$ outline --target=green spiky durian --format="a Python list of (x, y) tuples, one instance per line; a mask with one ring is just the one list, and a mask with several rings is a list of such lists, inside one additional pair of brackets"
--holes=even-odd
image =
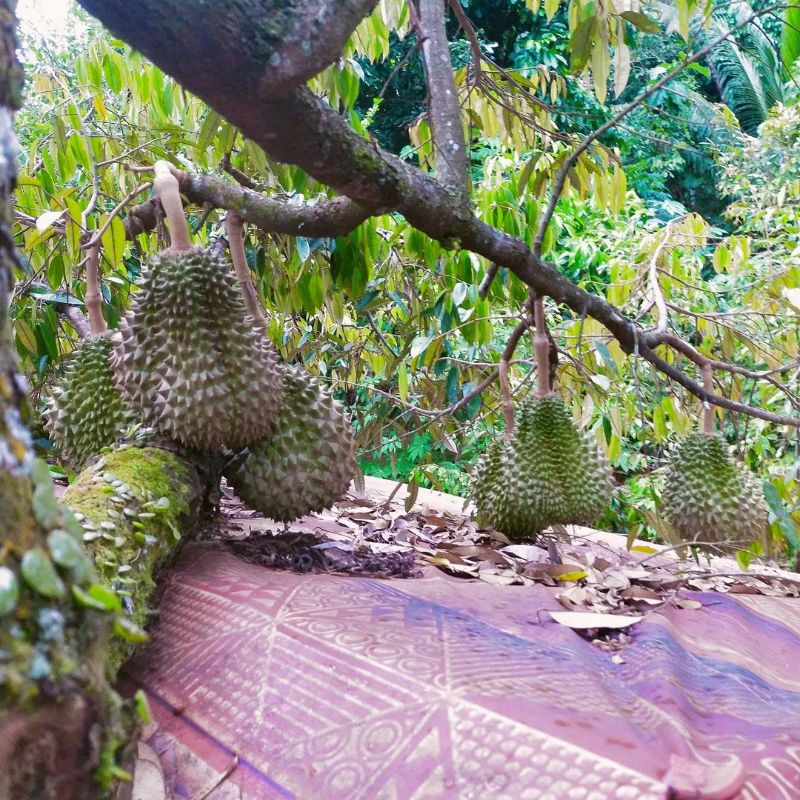
[(768, 511), (761, 486), (750, 471), (738, 465), (730, 455), (722, 438), (716, 434), (694, 433), (686, 437), (671, 458), (662, 497), (664, 516), (683, 541), (737, 542), (743, 547), (757, 540), (765, 544), (768, 521)]
[(494, 443), (476, 472), (473, 495), (480, 520), (515, 538), (532, 537), (553, 524), (590, 524), (600, 515), (610, 499), (613, 488), (609, 463), (591, 437), (578, 431), (564, 402), (553, 393), (543, 398), (530, 397), (522, 403), (516, 416), (516, 424), (512, 437)]
[(345, 494), (356, 471), (352, 428), (341, 407), (318, 381), (296, 366), (286, 370), (283, 401), (275, 426), (267, 435), (235, 457), (225, 475), (244, 502), (273, 519), (286, 522), (328, 508)]
[(151, 259), (121, 333), (121, 341), (115, 353), (114, 366), (120, 389), (130, 405), (139, 412), (145, 422), (186, 446), (209, 450), (225, 447), (240, 448), (260, 438), (274, 422), (280, 405), (283, 386), (283, 369), (271, 344), (246, 315), (240, 292), (226, 263), (206, 250), (196, 248), (186, 251), (164, 251)]
[(90, 336), (81, 341), (70, 358), (63, 375), (56, 386), (46, 412), (47, 426), (57, 449), (79, 469), (87, 460), (115, 442), (124, 428), (131, 420), (115, 381), (110, 362), (113, 345), (109, 334)]

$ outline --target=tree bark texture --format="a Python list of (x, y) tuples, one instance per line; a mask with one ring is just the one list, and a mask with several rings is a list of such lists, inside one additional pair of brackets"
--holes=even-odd
[[(114, 779), (116, 763), (132, 738), (134, 716), (109, 685), (114, 672), (145, 622), (156, 570), (176, 548), (178, 526), (191, 524), (202, 506), (205, 484), (197, 467), (165, 450), (131, 448), (109, 454), (99, 476), (97, 466), (86, 471), (67, 492), (67, 500), (83, 518), (84, 525), (56, 500), (47, 466), (35, 458), (25, 421), (27, 410), (25, 381), (18, 371), (8, 313), (15, 253), (10, 224), (16, 171), (13, 117), (22, 96), (23, 76), (16, 57), (14, 0), (0, 0), (0, 800), (92, 800), (106, 795)], [(107, 601), (116, 597), (107, 588), (117, 589), (118, 611), (110, 612), (91, 594), (93, 585), (105, 588)], [(125, 482), (129, 499), (120, 503), (119, 484)], [(92, 539), (86, 551), (83, 538)]]

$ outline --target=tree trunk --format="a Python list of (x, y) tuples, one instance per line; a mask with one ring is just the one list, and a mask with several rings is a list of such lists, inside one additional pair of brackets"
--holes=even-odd
[[(12, 193), (15, 185), (15, 147), (13, 116), (22, 96), (23, 76), (16, 55), (14, 0), (0, 0), (0, 800), (88, 800), (105, 796), (121, 770), (117, 766), (135, 729), (131, 705), (122, 702), (110, 686), (115, 670), (140, 634), (154, 584), (154, 572), (176, 548), (179, 526), (191, 524), (201, 508), (206, 486), (203, 470), (175, 454), (151, 448), (115, 451), (98, 467), (87, 469), (67, 492), (66, 500), (79, 514), (78, 518), (56, 501), (47, 466), (35, 458), (25, 421), (28, 413), (24, 379), (18, 373), (9, 318), (12, 270), (16, 257), (11, 234)], [(81, 540), (90, 539), (88, 554)]]

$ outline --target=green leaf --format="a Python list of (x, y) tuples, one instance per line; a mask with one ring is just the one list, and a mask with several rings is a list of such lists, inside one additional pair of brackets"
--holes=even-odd
[(143, 643), (149, 640), (148, 634), (127, 617), (121, 616), (117, 616), (114, 623), (114, 633), (121, 638), (127, 641), (135, 643)]
[(12, 570), (4, 566), (0, 566), (0, 616), (8, 614), (15, 609), (18, 601), (19, 593), (19, 583), (16, 576)]
[(400, 364), (398, 371), (398, 391), (400, 398), (403, 402), (407, 402), (408, 390), (408, 371), (407, 364), (404, 362)]
[(145, 725), (149, 724), (152, 720), (149, 704), (148, 700), (143, 690), (139, 689), (134, 696), (134, 702), (136, 713), (142, 723)]
[(74, 598), (78, 604), (86, 608), (99, 611), (106, 612), (110, 610), (104, 603), (94, 598), (77, 585), (72, 585), (71, 590)]
[(42, 548), (33, 548), (23, 555), (20, 567), (21, 574), (30, 587), (43, 596), (50, 598), (61, 598), (64, 594), (65, 588), (50, 559)]
[(89, 562), (82, 546), (75, 538), (66, 531), (62, 529), (55, 529), (48, 535), (48, 545), (53, 561), (60, 566), (69, 568), (73, 568), (85, 565)]
[(111, 265), (115, 267), (121, 263), (126, 244), (125, 226), (119, 216), (115, 216), (101, 238), (102, 247), (106, 258)]
[(122, 80), (119, 68), (111, 53), (107, 53), (103, 58), (102, 66), (107, 85), (112, 92), (116, 94), (120, 92), (122, 88)]
[(780, 528), (787, 540), (795, 550), (800, 550), (800, 542), (795, 525), (789, 513), (781, 499), (773, 483), (769, 480), (765, 480), (762, 485), (766, 502), (779, 524)]
[(412, 358), (415, 358), (425, 351), (432, 341), (433, 339), (433, 335), (429, 334), (424, 336), (417, 336), (412, 342), (410, 350), (410, 354)]
[(661, 30), (660, 24), (645, 14), (637, 11), (626, 11), (619, 15), (640, 30), (646, 33), (659, 33)]
[(198, 139), (198, 149), (205, 151), (213, 141), (218, 131), (220, 120), (220, 115), (213, 110), (209, 110), (202, 125)]
[(89, 587), (88, 593), (89, 597), (98, 602), (105, 610), (112, 611), (121, 611), (121, 601), (115, 592), (99, 584), (94, 584)]
[(586, 19), (581, 20), (571, 34), (569, 43), (570, 59), (570, 66), (572, 71), (580, 73), (586, 65), (591, 55), (593, 38), (597, 28), (597, 18), (593, 16)]

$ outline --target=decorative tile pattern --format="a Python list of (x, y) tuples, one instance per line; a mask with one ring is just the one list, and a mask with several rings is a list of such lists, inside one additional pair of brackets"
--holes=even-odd
[(800, 622), (775, 608), (719, 595), (694, 595), (713, 606), (695, 611), (671, 609), (637, 626), (622, 664), (537, 612), (556, 603), (541, 587), (481, 587), (433, 572), (424, 580), (382, 581), (274, 572), (239, 561), (228, 552), (206, 545), (191, 545), (169, 578), (151, 645), (127, 667), (128, 681), (149, 691), (160, 729), (153, 741), (164, 757), (176, 798), (189, 797), (215, 772), (223, 771), (235, 750), (242, 761), (218, 800), (234, 785), (244, 800), (271, 800), (278, 797), (400, 800), (440, 798), (518, 800), (654, 800), (667, 796), (663, 780), (672, 753), (704, 763), (723, 764), (735, 757), (745, 766), (745, 800), (799, 800), (800, 788)]

